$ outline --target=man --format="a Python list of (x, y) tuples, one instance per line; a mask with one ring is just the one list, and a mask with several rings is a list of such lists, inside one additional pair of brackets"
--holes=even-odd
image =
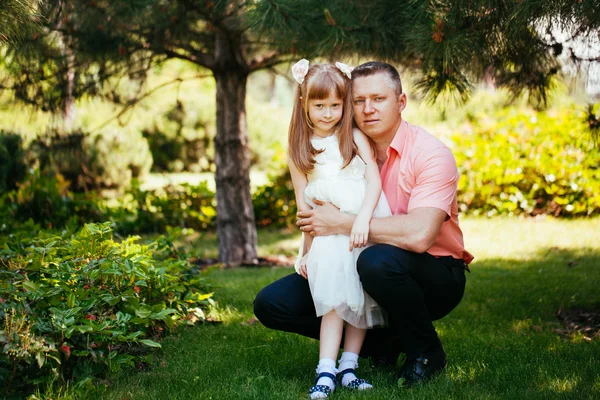
[[(407, 102), (397, 70), (388, 63), (369, 62), (356, 67), (351, 74), (355, 123), (375, 144), (383, 189), (392, 210), (392, 217), (371, 219), (369, 242), (375, 244), (363, 252), (359, 258), (357, 268), (364, 290), (388, 312), (389, 327), (368, 331), (361, 354), (373, 358), (375, 362), (395, 365), (400, 352), (406, 353), (406, 360), (397, 376), (409, 384), (427, 380), (446, 366), (446, 356), (432, 322), (445, 316), (461, 302), (465, 286), (465, 271), (474, 257), (464, 249), (462, 233), (458, 224), (456, 192), (459, 177), (454, 157), (444, 144), (421, 128), (408, 124), (401, 116)], [(318, 338), (320, 321), (316, 316), (307, 281), (298, 274), (292, 274), (269, 285), (259, 292), (254, 303), (256, 316), (266, 327)], [(314, 210), (298, 213), (300, 230), (315, 236), (350, 233), (355, 216), (343, 213), (330, 203), (321, 203)]]

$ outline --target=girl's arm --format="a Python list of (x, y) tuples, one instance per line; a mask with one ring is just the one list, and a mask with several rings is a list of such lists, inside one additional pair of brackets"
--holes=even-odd
[[(312, 208), (304, 199), (304, 192), (307, 185), (308, 181), (306, 174), (297, 168), (292, 159), (288, 157), (288, 163), (294, 189), (298, 212), (311, 210)], [(311, 246), (313, 237), (309, 234), (304, 235), (304, 240), (303, 255), (306, 255)]]
[(363, 203), (355, 220), (351, 232), (350, 249), (364, 246), (368, 243), (369, 229), (369, 225), (375, 208), (380, 198), (382, 186), (378, 168), (376, 162), (369, 140), (363, 132), (355, 128), (353, 132), (354, 140), (358, 149), (358, 154), (366, 164), (366, 169), (365, 176), (367, 183), (366, 191)]

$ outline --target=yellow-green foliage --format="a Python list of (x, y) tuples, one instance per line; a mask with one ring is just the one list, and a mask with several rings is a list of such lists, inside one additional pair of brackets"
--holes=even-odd
[(500, 111), (490, 118), (474, 120), (469, 128), (452, 136), (452, 146), (461, 174), (459, 185), (459, 199), (461, 210), (468, 213), (489, 215), (506, 214), (511, 215), (524, 214), (528, 215), (547, 214), (558, 216), (584, 216), (600, 213), (600, 153), (585, 130), (582, 111), (574, 105), (563, 110), (546, 112), (521, 111), (511, 108)]
[(149, 172), (152, 163), (152, 159), (147, 140), (137, 131), (132, 132), (127, 130), (108, 129), (98, 134), (89, 134), (82, 132), (73, 133), (65, 136), (58, 136), (41, 138), (32, 143), (32, 148), (40, 167), (44, 169), (48, 168), (62, 175), (70, 182), (73, 189), (80, 190), (111, 188), (119, 189), (128, 187), (132, 178), (142, 176)]

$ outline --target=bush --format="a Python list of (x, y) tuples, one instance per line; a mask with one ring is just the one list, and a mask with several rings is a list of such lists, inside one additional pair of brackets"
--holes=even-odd
[(203, 172), (214, 171), (214, 149), (212, 137), (215, 135), (213, 117), (207, 119), (205, 114), (196, 111), (197, 104), (190, 102), (185, 105), (179, 100), (166, 113), (156, 120), (154, 127), (143, 131), (144, 137), (148, 140), (154, 161), (152, 170), (162, 172), (179, 172), (184, 171)]
[(476, 121), (470, 132), (452, 136), (453, 148), (461, 174), (459, 185), (459, 197), (460, 209), (464, 212), (477, 215), (531, 215), (546, 214), (563, 217), (587, 216), (600, 214), (600, 153), (594, 145), (581, 120), (572, 116), (578, 113), (575, 107), (554, 113), (517, 112), (510, 109), (497, 114), (490, 124)]
[(168, 226), (203, 230), (214, 228), (216, 215), (215, 193), (209, 189), (206, 182), (201, 182), (198, 186), (193, 186), (185, 184), (179, 187), (169, 186), (153, 191), (142, 191), (136, 183), (125, 197), (121, 205), (108, 210), (109, 218), (114, 221), (118, 232), (125, 234), (147, 232), (164, 232)]
[(86, 222), (97, 222), (105, 220), (105, 212), (99, 200), (94, 193), (73, 193), (68, 190), (69, 183), (59, 174), (55, 175), (48, 173), (43, 174), (38, 170), (32, 170), (21, 184), (18, 189), (6, 193), (0, 197), (0, 223), (13, 229), (18, 229), (21, 224), (30, 219), (45, 229), (52, 228), (61, 229), (68, 226), (75, 227), (80, 227)]
[(25, 156), (23, 151), (22, 138), (18, 135), (0, 130), (0, 192), (16, 189), (17, 185), (25, 176), (26, 171)]
[(80, 381), (103, 375), (107, 372), (149, 361), (148, 349), (161, 346), (156, 341), (163, 333), (183, 324), (192, 324), (204, 318), (203, 308), (207, 306), (211, 296), (202, 278), (193, 274), (189, 264), (185, 260), (179, 259), (170, 239), (162, 237), (149, 245), (139, 245), (135, 236), (120, 243), (114, 241), (109, 223), (99, 224), (88, 224), (75, 234), (56, 235), (42, 232), (36, 238), (18, 233), (0, 237), (0, 345), (4, 348), (0, 355), (0, 381), (7, 394), (31, 391), (37, 384), (73, 380)]
[(257, 226), (262, 227), (291, 227), (295, 226), (297, 206), (290, 174), (287, 168), (283, 172), (276, 176), (272, 176), (269, 183), (257, 189), (253, 197), (254, 212)]
[(62, 175), (70, 184), (70, 188), (75, 191), (82, 191), (106, 189), (115, 189), (120, 190), (129, 186), (132, 178), (139, 177), (148, 173), (152, 164), (152, 158), (147, 141), (139, 132), (129, 132), (113, 130), (93, 135), (80, 132), (71, 134), (67, 136), (50, 136), (37, 139), (31, 146), (42, 170), (49, 169)]
[(148, 140), (153, 159), (152, 171), (161, 172), (180, 172), (184, 171), (203, 172), (214, 171), (214, 150), (212, 147), (212, 141), (207, 135), (191, 139), (180, 136), (171, 137), (158, 130), (151, 131), (146, 130), (142, 132), (144, 137)]

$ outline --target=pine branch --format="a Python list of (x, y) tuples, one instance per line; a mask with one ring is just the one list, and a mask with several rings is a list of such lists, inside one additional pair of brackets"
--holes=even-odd
[(265, 54), (258, 55), (249, 61), (248, 64), (250, 71), (254, 71), (262, 69), (269, 68), (281, 62), (281, 54), (276, 51), (270, 51), (269, 53)]
[(207, 54), (194, 55), (190, 54), (183, 54), (176, 51), (165, 48), (161, 51), (169, 58), (175, 58), (185, 60), (204, 67), (211, 70), (215, 69), (214, 57)]
[(113, 121), (120, 118), (122, 116), (130, 109), (135, 106), (139, 103), (146, 98), (150, 96), (157, 91), (171, 85), (195, 79), (201, 79), (213, 76), (210, 74), (199, 74), (194, 76), (190, 77), (181, 78), (179, 77), (172, 80), (164, 83), (148, 91), (144, 92), (142, 96), (137, 96), (133, 99), (129, 100), (125, 106), (114, 116), (102, 123), (97, 127), (91, 130), (91, 132), (97, 131), (103, 128)]

